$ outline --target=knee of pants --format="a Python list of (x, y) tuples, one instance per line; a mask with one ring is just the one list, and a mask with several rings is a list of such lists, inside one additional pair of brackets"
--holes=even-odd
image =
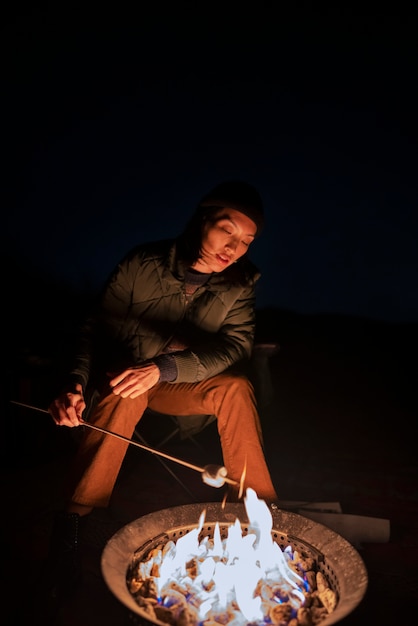
[(252, 383), (246, 375), (242, 374), (237, 374), (228, 376), (227, 386), (234, 389), (235, 393), (241, 393), (243, 394), (252, 393), (254, 389)]
[[(249, 403), (254, 402), (255, 398), (254, 388), (250, 380), (245, 375), (227, 374), (218, 378), (215, 391), (222, 393), (221, 394), (222, 398), (231, 398), (237, 400), (241, 400)], [(215, 397), (219, 397), (219, 394), (215, 394)]]

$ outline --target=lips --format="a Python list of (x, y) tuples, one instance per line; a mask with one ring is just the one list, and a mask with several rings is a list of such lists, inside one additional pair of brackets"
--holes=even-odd
[(225, 255), (216, 254), (216, 258), (219, 264), (220, 264), (225, 267), (227, 265), (231, 263), (231, 259), (227, 256)]

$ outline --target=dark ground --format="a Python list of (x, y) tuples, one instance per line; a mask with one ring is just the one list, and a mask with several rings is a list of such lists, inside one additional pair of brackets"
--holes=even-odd
[[(340, 622), (347, 626), (366, 624), (389, 625), (411, 623), (418, 614), (418, 465), (416, 447), (417, 405), (417, 325), (400, 325), (332, 316), (303, 316), (277, 311), (264, 311), (259, 313), (259, 338), (280, 341), (280, 352), (269, 360), (274, 394), (270, 406), (263, 413), (266, 453), (279, 496), (283, 501), (340, 502), (343, 513), (391, 520), (389, 541), (362, 543), (357, 548), (367, 568), (369, 579), (366, 595), (358, 607)], [(46, 415), (9, 404), (11, 399), (46, 407), (55, 385), (58, 371), (48, 359), (31, 355), (29, 350), (15, 358), (14, 365), (4, 378), (2, 478), (2, 624), (9, 626), (34, 622), (48, 624), (32, 596), (46, 552), (54, 512), (61, 506), (59, 484), (75, 446), (74, 431), (56, 428)], [(71, 602), (63, 606), (56, 622), (57, 626), (124, 626), (131, 621), (127, 610), (109, 591), (101, 575), (100, 557), (107, 540), (123, 525), (147, 513), (192, 501), (149, 452), (130, 446), (109, 510), (94, 512), (83, 545), (84, 584)], [(169, 449), (174, 456), (200, 465), (221, 460), (215, 424), (198, 435), (204, 453), (189, 442), (178, 442)], [(176, 470), (195, 493), (195, 503), (222, 499), (219, 491), (202, 484), (199, 473), (175, 465)], [(155, 426), (144, 419), (141, 431), (151, 440)]]

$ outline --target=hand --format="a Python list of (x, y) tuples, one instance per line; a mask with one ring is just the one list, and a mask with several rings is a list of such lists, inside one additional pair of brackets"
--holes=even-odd
[(127, 369), (112, 378), (109, 383), (114, 394), (119, 395), (124, 398), (136, 398), (154, 386), (158, 382), (160, 375), (160, 369), (153, 363), (146, 363), (146, 364), (132, 368)]
[(74, 391), (63, 393), (52, 402), (48, 408), (48, 412), (51, 414), (52, 418), (57, 425), (60, 426), (76, 427), (82, 424), (82, 414), (86, 406), (81, 385), (78, 384), (74, 386)]

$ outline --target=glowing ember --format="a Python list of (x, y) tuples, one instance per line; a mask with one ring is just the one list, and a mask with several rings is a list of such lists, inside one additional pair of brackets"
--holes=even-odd
[(243, 534), (239, 520), (229, 527), (227, 537), (222, 539), (218, 522), (216, 523), (212, 539), (207, 536), (199, 540), (205, 520), (205, 510), (201, 514), (198, 526), (174, 542), (169, 540), (164, 546), (153, 550), (131, 570), (128, 581), (129, 589), (138, 604), (154, 619), (181, 626), (202, 624), (207, 626), (219, 623), (237, 626), (264, 624), (276, 624), (282, 626), (304, 624), (316, 624), (336, 607), (336, 595), (320, 572), (314, 572), (313, 559), (305, 559), (289, 548), (283, 551), (272, 539), (273, 520), (266, 503), (258, 498), (253, 489), (247, 489), (244, 501), (249, 521), (247, 534)]

